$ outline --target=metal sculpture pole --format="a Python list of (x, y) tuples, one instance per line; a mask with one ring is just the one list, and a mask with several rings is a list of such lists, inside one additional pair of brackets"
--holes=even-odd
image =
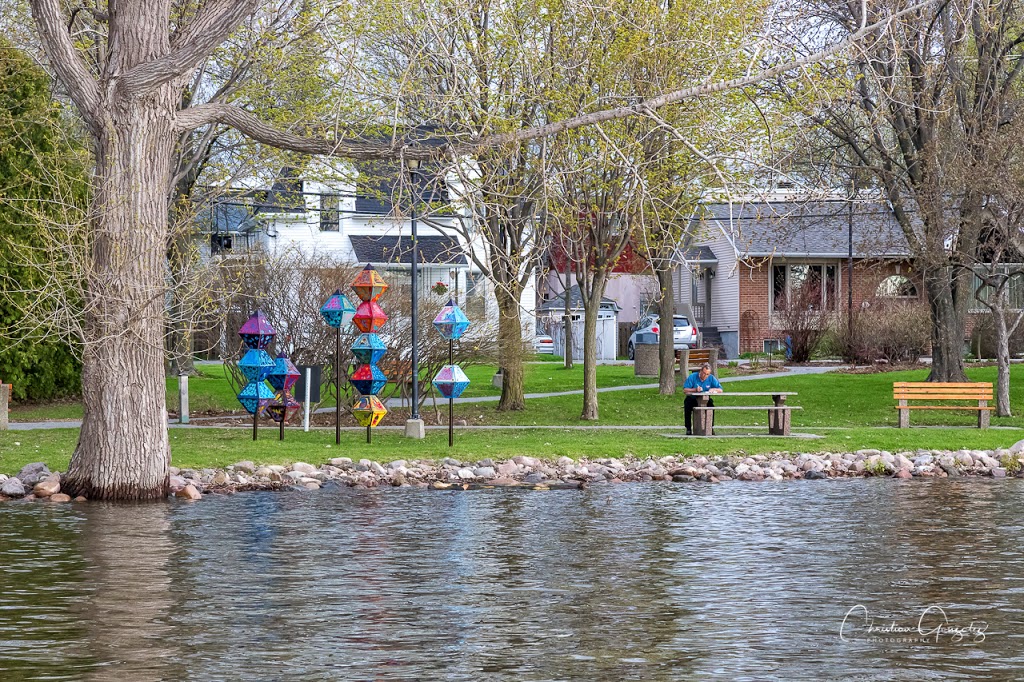
[(340, 445), (341, 441), (341, 428), (340, 424), (341, 414), (341, 379), (342, 375), (341, 362), (341, 329), (340, 326), (336, 329), (336, 360), (335, 358), (336, 369), (336, 444)]
[(433, 380), (433, 386), (441, 395), (449, 399), (449, 447), (453, 447), (454, 439), (453, 431), (454, 419), (454, 399), (460, 396), (470, 382), (462, 369), (454, 364), (454, 352), (453, 347), (454, 339), (460, 338), (469, 326), (469, 320), (451, 299), (441, 311), (433, 322), (434, 326), (443, 337), (449, 341), (449, 363), (441, 368)]
[(342, 400), (341, 389), (342, 366), (341, 361), (341, 346), (342, 328), (348, 329), (351, 325), (356, 309), (349, 299), (338, 288), (329, 298), (320, 309), (321, 314), (327, 324), (336, 329), (336, 351), (334, 364), (336, 369), (336, 444), (341, 445), (341, 404)]

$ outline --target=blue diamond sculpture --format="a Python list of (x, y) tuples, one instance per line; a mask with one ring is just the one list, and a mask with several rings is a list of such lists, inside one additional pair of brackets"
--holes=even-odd
[(386, 353), (387, 349), (384, 343), (376, 333), (364, 333), (359, 336), (351, 348), (353, 354), (359, 363), (368, 364), (377, 364)]
[(453, 300), (449, 300), (448, 304), (443, 308), (434, 320), (433, 325), (446, 341), (460, 338), (470, 325), (468, 318), (454, 302)]
[(258, 381), (263, 381), (266, 377), (275, 367), (275, 362), (265, 350), (252, 348), (246, 352), (246, 353), (238, 363), (238, 367), (249, 382)]

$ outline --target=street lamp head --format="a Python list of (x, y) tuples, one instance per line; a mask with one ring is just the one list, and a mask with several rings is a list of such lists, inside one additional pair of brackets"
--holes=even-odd
[(421, 162), (419, 159), (407, 159), (406, 164), (407, 168), (411, 171), (415, 171), (419, 169)]

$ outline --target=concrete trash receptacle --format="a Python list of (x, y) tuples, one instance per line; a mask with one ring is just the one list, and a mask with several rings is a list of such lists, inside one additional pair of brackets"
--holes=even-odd
[(658, 336), (652, 333), (640, 333), (636, 335), (634, 347), (634, 376), (655, 377), (659, 376), (660, 366)]

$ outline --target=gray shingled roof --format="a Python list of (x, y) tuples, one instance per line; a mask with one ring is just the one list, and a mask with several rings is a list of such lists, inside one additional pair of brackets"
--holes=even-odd
[[(739, 256), (763, 257), (768, 256), (793, 257), (844, 257), (848, 251), (848, 223), (849, 201), (827, 201), (799, 202), (791, 201), (706, 205), (703, 217), (697, 219), (704, 231), (698, 241), (710, 239), (712, 229), (720, 228), (734, 243)], [(859, 201), (854, 203), (854, 256), (858, 258), (885, 257), (908, 257), (910, 253), (903, 233), (885, 204), (874, 201)]]
[[(412, 243), (410, 237), (359, 235), (351, 235), (349, 238), (359, 262), (379, 264), (396, 263), (411, 264), (411, 249)], [(451, 265), (465, 265), (467, 261), (462, 249), (454, 237), (439, 235), (417, 236), (419, 263)]]
[(710, 247), (706, 246), (691, 246), (680, 251), (679, 254), (687, 263), (703, 263), (705, 264), (718, 263), (718, 259)]

